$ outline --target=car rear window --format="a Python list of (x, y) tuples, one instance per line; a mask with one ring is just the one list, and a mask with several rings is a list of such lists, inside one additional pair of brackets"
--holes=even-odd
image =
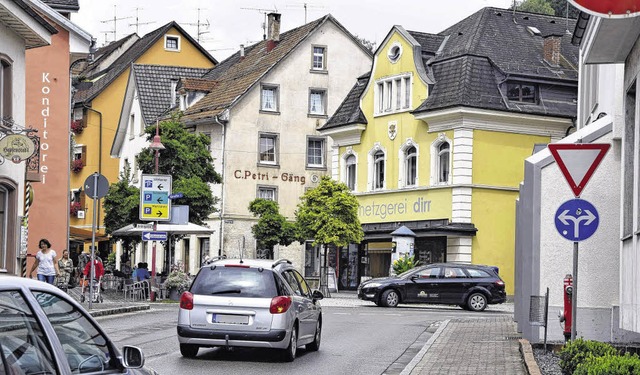
[(467, 269), (468, 274), (469, 272), (470, 277), (477, 278), (488, 278), (492, 276), (488, 273), (482, 270), (476, 269)]
[(213, 266), (209, 268), (202, 268), (193, 283), (190, 292), (194, 294), (205, 295), (218, 295), (239, 297), (268, 298), (272, 298), (278, 295), (275, 279), (275, 275), (272, 271), (259, 268), (225, 267), (226, 266)]

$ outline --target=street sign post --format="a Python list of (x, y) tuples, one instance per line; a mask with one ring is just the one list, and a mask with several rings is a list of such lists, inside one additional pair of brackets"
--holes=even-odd
[(171, 200), (168, 198), (172, 188), (172, 176), (168, 175), (153, 175), (143, 174), (141, 179), (140, 198), (140, 220), (153, 221), (170, 221), (170, 214)]
[[(558, 209), (555, 216), (555, 225), (560, 235), (569, 240), (573, 241), (573, 279), (571, 340), (575, 340), (577, 331), (577, 305), (578, 283), (578, 258), (579, 242), (591, 237), (598, 227), (599, 221), (598, 212), (592, 204), (582, 199), (573, 199), (562, 204)], [(610, 144), (556, 144), (547, 145), (550, 151), (576, 198), (579, 198), (586, 185), (610, 148)]]
[[(87, 177), (84, 183), (85, 195), (93, 200), (92, 230), (91, 257), (90, 280), (95, 279), (95, 270), (94, 266), (95, 252), (96, 245), (95, 244), (97, 216), (97, 210), (98, 200), (99, 200), (107, 195), (109, 188), (109, 184), (106, 177), (96, 172), (93, 173), (93, 174)], [(89, 289), (89, 295), (93, 297), (93, 290), (94, 286), (91, 281)], [(89, 298), (89, 309), (92, 310), (92, 298)]]

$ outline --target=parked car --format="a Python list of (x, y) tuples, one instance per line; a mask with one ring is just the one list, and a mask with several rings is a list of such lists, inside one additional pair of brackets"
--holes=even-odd
[(318, 351), (321, 342), (322, 320), (322, 310), (319, 302), (324, 296), (317, 290), (312, 291), (304, 277), (294, 268), (289, 260), (224, 259), (215, 261), (201, 268), (188, 291), (184, 292), (181, 296), (177, 330), (181, 354), (186, 357), (195, 357), (200, 347), (237, 347), (274, 348), (280, 351), (285, 361), (294, 361), (298, 346), (306, 345), (306, 351)]
[(451, 263), (440, 263), (416, 267), (396, 276), (371, 279), (360, 284), (358, 288), (358, 298), (375, 302), (378, 306), (395, 307), (400, 303), (417, 303), (458, 305), (463, 308), (474, 311), (483, 311), (490, 304), (497, 304), (506, 302), (505, 282), (499, 277), (497, 267)]
[(83, 307), (65, 293), (52, 285), (35, 280), (4, 275), (0, 277), (0, 374), (76, 374), (80, 373), (103, 374), (158, 374), (154, 371), (144, 367), (144, 355), (138, 347), (124, 346), (121, 354), (94, 319), (85, 311)]

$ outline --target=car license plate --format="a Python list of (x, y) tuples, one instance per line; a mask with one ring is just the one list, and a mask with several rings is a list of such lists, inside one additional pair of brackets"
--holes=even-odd
[(233, 324), (243, 324), (245, 325), (249, 323), (249, 317), (245, 315), (218, 314), (212, 314), (212, 323)]

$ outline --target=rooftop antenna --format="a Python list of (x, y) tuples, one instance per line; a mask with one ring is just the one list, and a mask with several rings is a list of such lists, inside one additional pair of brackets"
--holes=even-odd
[(276, 9), (274, 5), (274, 9), (256, 8), (242, 7), (239, 9), (250, 10), (255, 10), (263, 14), (264, 14), (264, 22), (262, 23), (263, 35), (263, 40), (266, 40), (267, 17), (267, 14), (274, 12), (277, 12), (277, 7)]
[[(202, 8), (197, 8), (197, 12), (198, 16), (197, 21), (196, 23), (182, 23), (185, 25), (193, 26), (197, 26), (197, 37), (196, 39), (199, 44), (201, 41), (200, 36), (203, 34), (209, 33), (210, 22), (207, 20), (203, 22), (201, 22), (200, 13), (201, 10), (207, 10)], [(201, 31), (201, 25), (205, 29)]]
[(113, 31), (105, 32), (105, 34), (108, 33), (113, 33), (114, 37), (114, 41), (117, 40), (117, 21), (133, 18), (134, 17), (128, 16), (130, 17), (125, 17), (117, 18), (117, 9), (115, 4), (114, 7), (114, 17), (111, 19), (99, 21), (102, 23), (109, 23), (113, 22)]
[(302, 3), (294, 4), (289, 4), (285, 7), (291, 9), (298, 9), (302, 7), (304, 10), (304, 24), (308, 23), (307, 22), (307, 13), (308, 9), (324, 9), (324, 6), (318, 5), (310, 5), (306, 2)]
[(139, 18), (138, 16), (139, 10), (143, 10), (143, 8), (139, 8), (137, 7), (135, 8), (136, 14), (135, 19), (135, 23), (131, 24), (128, 25), (131, 26), (135, 26), (136, 30), (136, 34), (139, 34), (139, 25), (145, 25), (155, 23), (155, 21), (145, 22), (139, 22)]

